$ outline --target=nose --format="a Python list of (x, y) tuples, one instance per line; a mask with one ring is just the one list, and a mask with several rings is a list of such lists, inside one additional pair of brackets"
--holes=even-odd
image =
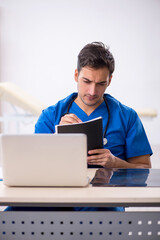
[(91, 96), (97, 95), (96, 94), (96, 85), (95, 84), (91, 84), (89, 92)]

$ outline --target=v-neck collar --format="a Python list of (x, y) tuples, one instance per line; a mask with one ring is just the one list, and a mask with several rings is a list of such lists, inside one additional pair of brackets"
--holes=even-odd
[(71, 108), (72, 112), (73, 110), (75, 114), (83, 121), (87, 121), (97, 117), (99, 117), (99, 113), (101, 112), (101, 109), (103, 109), (105, 104), (104, 100), (90, 115), (87, 115), (74, 101)]

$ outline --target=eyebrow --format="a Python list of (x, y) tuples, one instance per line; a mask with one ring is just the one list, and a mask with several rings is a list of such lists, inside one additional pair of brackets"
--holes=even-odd
[[(83, 77), (82, 76), (83, 79), (91, 82), (93, 81), (87, 78)], [(107, 79), (106, 81), (103, 81), (96, 84), (98, 84), (101, 83), (99, 84), (103, 83), (107, 83)]]

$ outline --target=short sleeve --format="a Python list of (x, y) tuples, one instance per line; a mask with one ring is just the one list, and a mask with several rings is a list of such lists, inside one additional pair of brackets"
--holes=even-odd
[(35, 133), (53, 133), (55, 132), (55, 128), (53, 122), (54, 124), (54, 112), (52, 112), (52, 116), (51, 117), (51, 113), (49, 113), (48, 109), (44, 109), (46, 110), (43, 110), (36, 124), (35, 125)]
[(140, 119), (137, 113), (132, 109), (130, 115), (128, 125), (126, 140), (126, 159), (133, 157), (149, 154), (152, 155), (152, 151), (146, 134), (144, 128)]

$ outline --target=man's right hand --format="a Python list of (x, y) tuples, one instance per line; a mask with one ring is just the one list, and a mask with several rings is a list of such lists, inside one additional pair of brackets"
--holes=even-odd
[(63, 117), (62, 115), (59, 125), (72, 124), (77, 123), (81, 123), (82, 121), (74, 114), (65, 114)]

